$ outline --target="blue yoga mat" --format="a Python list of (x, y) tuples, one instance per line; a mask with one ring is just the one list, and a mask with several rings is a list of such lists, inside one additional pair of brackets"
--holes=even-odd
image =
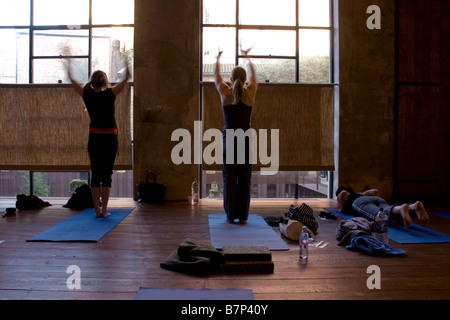
[(254, 300), (254, 298), (252, 290), (246, 289), (175, 289), (153, 288), (142, 288), (141, 286), (134, 300), (226, 300), (230, 301), (237, 300)]
[(226, 220), (226, 214), (208, 214), (211, 245), (219, 250), (227, 246), (265, 246), (274, 251), (282, 251), (289, 250), (289, 246), (284, 242), (280, 235), (273, 230), (260, 215), (253, 214), (249, 215), (247, 224), (229, 224)]
[(134, 210), (134, 208), (109, 208), (109, 211), (112, 215), (107, 218), (96, 218), (94, 208), (89, 208), (41, 233), (26, 241), (29, 242), (97, 242), (106, 234), (110, 231)]
[[(414, 224), (412, 224), (408, 229), (404, 227), (400, 226), (393, 226), (389, 228), (389, 238), (392, 240), (401, 244), (409, 244), (432, 243), (446, 243), (450, 242), (450, 235), (440, 232), (424, 227)], [(345, 219), (350, 219), (356, 216), (346, 214), (339, 212), (337, 208), (324, 208), (324, 209), (337, 215)]]
[(450, 219), (450, 212), (442, 212), (438, 213), (432, 213), (432, 214), (443, 218)]

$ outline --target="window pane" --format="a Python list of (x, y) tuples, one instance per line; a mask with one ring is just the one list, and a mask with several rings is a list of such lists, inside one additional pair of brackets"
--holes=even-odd
[(89, 51), (89, 34), (88, 30), (48, 30), (44, 31), (35, 31), (34, 36), (34, 56), (47, 56), (70, 55), (88, 55)]
[(28, 29), (24, 30), (20, 29), (4, 29), (0, 31), (0, 37), (2, 44), (0, 47), (0, 83), (9, 83), (16, 84), (29, 82), (29, 33)]
[(89, 23), (89, 0), (34, 0), (34, 25), (80, 25)]
[(30, 194), (29, 171), (20, 171), (0, 170), (0, 197), (14, 197), (13, 206), (15, 206), (16, 196), (19, 194)]
[(249, 25), (274, 25), (295, 26), (296, 22), (296, 17), (295, 13), (296, 7), (296, 0), (290, 0), (240, 0), (239, 5), (240, 24)]
[(329, 0), (299, 0), (299, 22), (300, 26), (309, 26), (330, 27), (330, 5)]
[(203, 24), (235, 24), (236, 16), (236, 1), (210, 0), (203, 0)]
[[(327, 198), (329, 185), (328, 178), (328, 172), (318, 172), (312, 171), (298, 172), (294, 172), (279, 171), (276, 175), (268, 176), (262, 176), (258, 171), (252, 172), (252, 185), (251, 198), (296, 198), (300, 199), (305, 198)], [(202, 171), (202, 180), (203, 184), (202, 191), (202, 198), (219, 199), (223, 199), (223, 179), (221, 171)]]
[(122, 28), (93, 28), (92, 71), (97, 70), (101, 70), (107, 73), (110, 82), (116, 82), (122, 79), (125, 74), (125, 62), (127, 58), (131, 66), (133, 62), (134, 42), (134, 28), (130, 27), (126, 27)]
[(16, 0), (12, 1), (8, 0), (0, 0), (0, 26), (9, 26), (30, 25), (30, 0)]
[(236, 28), (211, 28), (205, 27), (203, 30), (203, 81), (212, 81), (214, 78), (214, 69), (219, 49), (223, 52), (221, 60), (222, 69), (221, 71), (223, 76), (227, 78), (231, 75), (231, 70), (235, 65), (236, 43), (235, 45), (236, 33)]
[(92, 2), (93, 6), (92, 10), (93, 10), (92, 14), (93, 24), (134, 24), (134, 0), (93, 0)]
[(264, 30), (241, 30), (239, 34), (240, 36), (240, 44), (244, 50), (253, 47), (250, 53), (251, 55), (294, 56), (296, 53), (296, 35), (295, 31)]
[[(69, 83), (69, 81), (66, 70), (66, 61), (59, 59), (36, 59), (33, 61), (34, 71), (34, 83), (54, 84), (57, 83)], [(74, 59), (72, 65), (72, 70), (74, 70), (74, 76), (78, 81), (83, 82), (87, 82), (88, 78), (88, 59)]]
[(330, 31), (326, 30), (300, 30), (300, 58), (299, 56), (300, 64), (299, 68), (300, 82), (305, 83), (330, 83)]
[[(256, 74), (258, 82), (285, 83), (291, 83), (295, 82), (295, 59), (252, 59), (252, 63), (254, 64)], [(250, 75), (248, 65), (247, 59), (240, 59), (239, 63), (247, 69), (248, 75)]]

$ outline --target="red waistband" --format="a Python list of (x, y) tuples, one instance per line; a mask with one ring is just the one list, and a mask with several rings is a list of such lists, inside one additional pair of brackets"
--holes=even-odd
[(114, 134), (118, 134), (118, 129), (116, 128), (89, 128), (89, 133), (99, 133)]

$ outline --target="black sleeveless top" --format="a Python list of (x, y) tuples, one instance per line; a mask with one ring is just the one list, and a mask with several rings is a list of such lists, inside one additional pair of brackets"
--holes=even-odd
[(363, 196), (363, 195), (358, 193), (352, 192), (350, 192), (347, 198), (347, 200), (341, 212), (344, 213), (349, 214), (353, 214), (352, 206), (355, 200)]
[[(229, 164), (226, 156), (227, 152), (227, 147), (226, 130), (231, 129), (235, 130), (237, 129), (241, 129), (245, 132), (250, 129), (251, 123), (251, 119), (252, 111), (253, 107), (247, 105), (239, 101), (236, 105), (232, 105), (223, 106), (224, 129), (223, 130), (223, 158), (224, 164)], [(237, 148), (240, 146), (237, 137), (233, 143), (234, 151), (234, 159), (232, 164), (250, 164), (250, 143), (249, 138), (245, 138), (244, 150)], [(244, 156), (243, 163), (241, 157), (242, 156), (241, 152), (244, 151)]]
[(83, 95), (83, 100), (85, 104), (89, 114), (90, 118), (90, 128), (96, 128), (100, 129), (109, 128), (117, 128), (115, 116), (115, 100), (116, 98), (111, 88), (109, 88), (101, 92), (89, 91), (85, 91)]
[(226, 129), (242, 129), (245, 131), (250, 129), (251, 123), (251, 119), (252, 111), (253, 107), (247, 105), (239, 101), (236, 105), (230, 104), (232, 105), (223, 106), (224, 130), (224, 135)]

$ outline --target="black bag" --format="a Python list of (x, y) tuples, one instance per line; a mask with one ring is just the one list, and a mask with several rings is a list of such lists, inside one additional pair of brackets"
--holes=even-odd
[(18, 194), (20, 195), (17, 195), (16, 208), (20, 210), (31, 210), (40, 209), (45, 207), (52, 206), (49, 202), (46, 202), (37, 197), (38, 196), (30, 195), (30, 196), (22, 194)]
[(64, 206), (62, 207), (67, 208), (80, 210), (94, 207), (92, 196), (91, 189), (88, 185), (84, 184), (76, 188), (75, 192)]
[[(147, 174), (145, 183), (140, 183), (137, 185), (138, 189), (138, 201), (146, 203), (155, 203), (164, 201), (165, 191), (165, 185), (156, 183), (156, 179), (155, 174), (151, 172)], [(153, 177), (153, 183), (149, 183), (149, 177), (151, 174)]]

